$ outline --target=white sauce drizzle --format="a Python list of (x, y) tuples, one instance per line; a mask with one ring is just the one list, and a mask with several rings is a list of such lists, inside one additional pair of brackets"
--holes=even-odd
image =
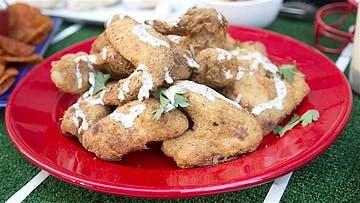
[(231, 60), (233, 56), (231, 53), (223, 49), (217, 48), (216, 47), (217, 53), (217, 60), (220, 61), (227, 59), (225, 60)]
[(153, 87), (153, 82), (151, 73), (149, 73), (145, 65), (143, 64), (139, 64), (137, 68), (138, 70), (142, 70), (142, 74), (141, 78), (142, 82), (142, 86), (140, 88), (138, 95), (138, 100), (142, 101), (143, 99), (148, 98), (149, 98), (150, 94), (150, 91)]
[(222, 23), (223, 21), (223, 17), (219, 12), (217, 16), (218, 20), (219, 21)]
[(146, 105), (142, 103), (132, 107), (129, 110), (129, 114), (120, 113), (118, 112), (114, 112), (109, 115), (111, 119), (115, 120), (113, 121), (121, 122), (124, 127), (127, 128), (133, 127), (135, 119), (146, 109)]
[(91, 96), (85, 99), (85, 101), (86, 101), (91, 105), (104, 105), (104, 103), (103, 99), (106, 92), (106, 90), (102, 90), (99, 94), (100, 94), (98, 98), (95, 99), (93, 96)]
[(175, 81), (171, 78), (170, 73), (167, 66), (165, 68), (165, 81), (169, 84), (171, 84)]
[(80, 90), (82, 87), (82, 76), (80, 68), (80, 64), (76, 64), (76, 71), (75, 73), (77, 81), (77, 86)]
[(230, 70), (228, 69), (224, 70), (223, 71), (226, 79), (228, 80), (234, 77), (232, 76), (234, 75), (232, 75)]
[(274, 107), (280, 110), (283, 109), (283, 100), (285, 99), (287, 92), (286, 86), (284, 82), (280, 77), (277, 72), (278, 71), (277, 67), (273, 64), (271, 63), (269, 59), (258, 52), (251, 52), (244, 55), (240, 55), (237, 57), (241, 60), (253, 60), (252, 64), (250, 66), (250, 70), (249, 74), (253, 76), (253, 70), (257, 69), (260, 64), (261, 64), (264, 69), (272, 73), (272, 74), (274, 78), (275, 87), (277, 96), (273, 99), (267, 102), (263, 103), (261, 103), (255, 106), (252, 111), (252, 114), (257, 115), (258, 115), (262, 112), (267, 109), (270, 109)]
[(130, 81), (128, 78), (119, 89), (118, 92), (119, 90), (118, 95), (118, 99), (122, 101), (125, 100), (125, 94), (129, 93), (130, 91), (129, 87)]
[(167, 38), (173, 42), (177, 44), (179, 44), (182, 38), (181, 36), (175, 35), (167, 35)]
[(108, 56), (107, 55), (108, 52), (107, 47), (103, 47), (101, 51), (101, 55), (103, 60), (106, 60)]
[(267, 109), (270, 109), (274, 107), (280, 110), (283, 109), (283, 104), (282, 102), (285, 97), (286, 97), (287, 91), (285, 83), (282, 81), (278, 75), (276, 75), (274, 79), (277, 96), (273, 99), (267, 102), (259, 104), (253, 108), (252, 113), (252, 114), (257, 115), (258, 115), (263, 111)]
[(170, 48), (170, 46), (168, 42), (164, 41), (153, 36), (148, 32), (147, 33), (147, 29), (149, 29), (152, 27), (144, 24), (138, 24), (134, 26), (132, 30), (132, 33), (138, 37), (140, 41), (151, 44), (152, 46), (157, 47), (163, 46), (167, 48)]
[(163, 20), (167, 23), (165, 24), (167, 24), (173, 27), (176, 27), (180, 21), (180, 18), (170, 18), (168, 19)]
[(239, 93), (235, 99), (234, 101), (237, 103), (240, 103), (242, 97), (243, 96)]
[[(80, 100), (71, 106), (76, 110), (72, 116), (72, 120), (76, 128), (78, 128), (78, 132), (80, 135), (81, 130), (87, 130), (89, 128), (89, 124), (86, 119), (86, 115), (84, 113), (80, 108), (79, 104)], [(82, 121), (80, 126), (80, 123), (79, 119), (83, 120)]]
[(237, 80), (239, 80), (243, 77), (245, 70), (246, 69), (240, 66), (238, 67), (238, 71), (235, 78)]
[(175, 98), (175, 94), (181, 90), (183, 89), (187, 89), (189, 91), (200, 94), (211, 102), (215, 102), (216, 97), (217, 98), (229, 103), (239, 109), (243, 109), (239, 104), (225, 97), (219, 93), (212, 89), (204, 85), (200, 84), (190, 81), (181, 81), (176, 84), (168, 88), (164, 93), (167, 97), (169, 99), (170, 103), (171, 106), (167, 106), (165, 109), (166, 111), (170, 111), (174, 109)]
[(200, 66), (194, 59), (189, 57), (185, 54), (182, 56), (186, 59), (189, 66), (189, 67), (199, 69), (200, 67)]

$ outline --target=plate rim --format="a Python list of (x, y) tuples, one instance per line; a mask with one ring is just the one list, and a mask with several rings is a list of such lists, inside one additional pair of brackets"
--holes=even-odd
[[(266, 183), (278, 177), (288, 173), (294, 171), (313, 160), (325, 151), (337, 138), (345, 127), (350, 117), (352, 111), (353, 95), (349, 84), (346, 79), (345, 75), (341, 71), (336, 68), (339, 76), (341, 76), (347, 87), (346, 92), (349, 96), (345, 109), (341, 116), (339, 124), (328, 130), (330, 135), (326, 137), (327, 141), (325, 145), (318, 141), (314, 147), (307, 149), (301, 153), (302, 155), (298, 155), (276, 166), (282, 169), (270, 172), (272, 173), (264, 173), (253, 178), (249, 178), (245, 181), (232, 182), (219, 185), (204, 186), (193, 188), (164, 189), (152, 188), (130, 188), (122, 186), (104, 184), (105, 181), (100, 182), (91, 180), (89, 178), (78, 175), (77, 177), (65, 172), (63, 168), (57, 169), (59, 166), (49, 162), (44, 162), (43, 157), (38, 155), (30, 148), (25, 144), (21, 142), (20, 135), (15, 135), (13, 128), (10, 123), (11, 117), (10, 112), (12, 108), (13, 99), (22, 85), (26, 81), (24, 77), (15, 88), (9, 99), (8, 108), (5, 109), (5, 123), (10, 139), (15, 146), (21, 153), (27, 159), (38, 167), (48, 172), (52, 175), (66, 182), (89, 189), (97, 191), (120, 195), (139, 197), (163, 198), (188, 197), (202, 196), (212, 194), (226, 192), (243, 189)], [(298, 46), (302, 46), (307, 49), (311, 49), (321, 55), (326, 60), (336, 66), (331, 60), (322, 53), (310, 46), (288, 36), (267, 30), (238, 26), (232, 26), (233, 28), (252, 31), (256, 32), (269, 33), (278, 37), (284, 38), (293, 42)], [(79, 45), (94, 40), (95, 36), (86, 40), (79, 42), (56, 53), (49, 57), (50, 59), (54, 57), (65, 53), (74, 48), (74, 46)], [(36, 65), (25, 77), (28, 78), (31, 72), (35, 70), (40, 65)], [(309, 150), (320, 144), (315, 151)]]

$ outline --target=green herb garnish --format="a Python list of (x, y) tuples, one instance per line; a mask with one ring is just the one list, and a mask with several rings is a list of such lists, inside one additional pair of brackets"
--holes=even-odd
[(187, 99), (183, 96), (181, 95), (187, 92), (185, 88), (183, 88), (177, 91), (174, 95), (174, 100), (173, 98), (174, 103), (171, 103), (170, 98), (167, 97), (166, 94), (167, 89), (165, 88), (161, 88), (155, 92), (154, 91), (153, 96), (160, 101), (160, 107), (152, 113), (154, 113), (154, 118), (158, 120), (161, 118), (162, 113), (163, 113), (168, 109), (174, 110), (175, 109), (179, 107), (180, 107), (184, 108), (189, 106), (190, 105)]
[(92, 95), (94, 95), (98, 93), (100, 91), (106, 89), (106, 84), (110, 77), (110, 74), (104, 74), (100, 72), (95, 72), (94, 75), (94, 79), (93, 90)]
[(295, 64), (284, 64), (280, 66), (278, 70), (278, 74), (290, 84), (292, 84), (294, 80), (294, 76), (297, 71), (298, 71)]
[(284, 135), (285, 133), (293, 128), (301, 122), (302, 126), (304, 127), (310, 124), (314, 121), (316, 121), (319, 119), (320, 115), (318, 111), (311, 109), (313, 110), (309, 110), (306, 112), (300, 117), (296, 114), (294, 114), (293, 118), (284, 126), (277, 126), (273, 131), (274, 134), (278, 134), (280, 137)]

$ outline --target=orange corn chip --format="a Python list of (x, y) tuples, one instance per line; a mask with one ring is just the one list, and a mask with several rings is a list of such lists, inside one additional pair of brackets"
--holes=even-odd
[(0, 61), (2, 57), (4, 61), (9, 63), (13, 62), (14, 63), (37, 63), (43, 60), (43, 57), (39, 55), (35, 54), (33, 54), (29, 56), (25, 56), (17, 57), (8, 55), (2, 56), (0, 56)]
[(18, 70), (14, 67), (9, 67), (9, 69), (8, 67), (0, 77), (0, 85), (10, 78), (13, 77), (17, 76), (19, 74)]
[(46, 38), (47, 34), (52, 28), (52, 22), (50, 17), (42, 15), (39, 9), (35, 8), (23, 3), (16, 3), (9, 6), (7, 10), (8, 10), (9, 34), (10, 37), (26, 43), (37, 44), (41, 42)]
[(35, 50), (35, 46), (29, 45), (14, 39), (0, 35), (0, 47), (8, 53), (15, 56), (27, 56), (32, 54)]
[(1, 63), (0, 64), (0, 77), (4, 72), (6, 67), (5, 64)]
[(0, 84), (0, 95), (4, 94), (14, 83), (16, 79), (16, 77), (14, 76), (12, 77), (11, 77), (4, 81), (4, 82)]

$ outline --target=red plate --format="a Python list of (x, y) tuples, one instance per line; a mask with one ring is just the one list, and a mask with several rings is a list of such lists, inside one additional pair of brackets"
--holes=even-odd
[(228, 31), (236, 38), (242, 40), (257, 40), (265, 43), (271, 58), (275, 63), (290, 63), (297, 60), (298, 68), (306, 74), (306, 79), (312, 91), (304, 100), (296, 111), (299, 115), (309, 109), (317, 109), (322, 117), (316, 122), (305, 128), (299, 126), (280, 138), (270, 134), (265, 138), (257, 151), (248, 155), (220, 165), (190, 169), (179, 169), (172, 160), (161, 153), (158, 145), (153, 145), (150, 150), (130, 154), (118, 163), (106, 162), (95, 158), (93, 154), (88, 152), (75, 140), (64, 136), (59, 129), (59, 121), (65, 109), (75, 101), (76, 96), (62, 93), (54, 86), (50, 79), (49, 72), (51, 62), (58, 59), (65, 54), (81, 51), (89, 51), (93, 39), (82, 42), (66, 49), (48, 58), (34, 68), (19, 84), (14, 91), (8, 103), (6, 110), (6, 125), (11, 139), (22, 154), (38, 167), (47, 171), (54, 176), (70, 183), (94, 190), (117, 194), (144, 197), (187, 197), (198, 196), (242, 189), (264, 183), (296, 169), (317, 157), (332, 144), (346, 124), (350, 116), (352, 104), (352, 94), (347, 80), (331, 61), (318, 51), (291, 38), (271, 32), (257, 29), (233, 27)]

